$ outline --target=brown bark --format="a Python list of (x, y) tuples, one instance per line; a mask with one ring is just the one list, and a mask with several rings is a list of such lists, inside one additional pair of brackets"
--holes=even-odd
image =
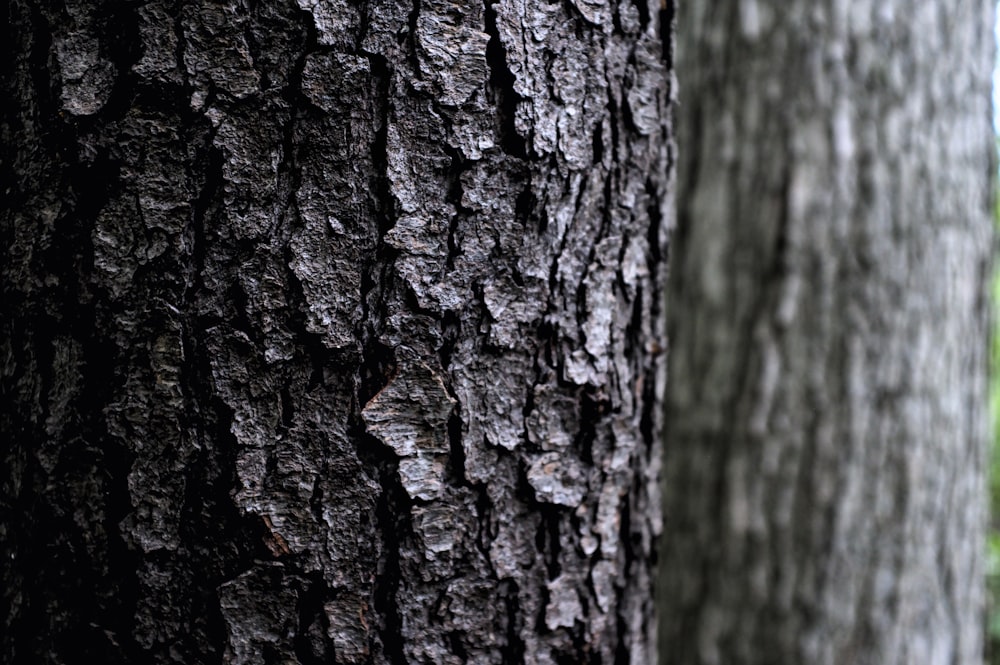
[(668, 297), (671, 367), (667, 422), (666, 496), (661, 629), (665, 664), (981, 664), (986, 444), (986, 279), (990, 273), (993, 152), (989, 95), (993, 61), (992, 2), (775, 2), (750, 0), (686, 4), (681, 16), (678, 72), (684, 87), (679, 123), (678, 222)]
[(3, 431), (5, 439), (0, 490), (0, 658), (6, 662), (648, 663), (652, 648), (651, 558), (659, 527), (656, 479), (661, 419), (654, 406), (664, 380), (660, 333), (670, 174), (669, 71), (661, 36), (670, 26), (659, 6), (586, 0), (571, 3), (300, 0), (296, 2), (30, 2), (9, 2), (4, 79)]

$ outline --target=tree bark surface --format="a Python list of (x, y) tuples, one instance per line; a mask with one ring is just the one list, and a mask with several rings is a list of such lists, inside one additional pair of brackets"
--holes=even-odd
[(8, 4), (3, 83), (3, 460), (0, 469), (0, 660), (11, 663), (647, 663), (653, 652), (651, 570), (660, 506), (656, 481), (662, 418), (655, 407), (665, 381), (661, 322), (671, 172), (669, 12), (643, 1), (575, 0), (567, 3), (340, 0), (104, 3), (15, 1)]
[(684, 102), (679, 113), (678, 221), (668, 298), (671, 370), (668, 398), (661, 634), (664, 664), (981, 664), (985, 509), (987, 282), (993, 245), (991, 219), (995, 148), (990, 125), (990, 75), (993, 64), (993, 2), (745, 2), (688, 3), (680, 13), (678, 70)]

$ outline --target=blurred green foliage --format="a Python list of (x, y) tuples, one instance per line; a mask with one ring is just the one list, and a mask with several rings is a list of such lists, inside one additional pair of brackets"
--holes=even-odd
[[(987, 541), (986, 573), (987, 577), (986, 660), (989, 665), (1000, 665), (1000, 271), (995, 268), (992, 286), (992, 326), (990, 344), (990, 404), (994, 435), (989, 464), (990, 518)], [(998, 200), (994, 218), (997, 228), (1000, 229), (1000, 200)]]

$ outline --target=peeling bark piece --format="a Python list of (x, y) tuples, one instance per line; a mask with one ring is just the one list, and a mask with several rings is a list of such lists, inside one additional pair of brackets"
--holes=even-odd
[(399, 475), (404, 488), (411, 497), (426, 500), (437, 498), (442, 490), (449, 444), (447, 424), (457, 402), (448, 394), (441, 377), (420, 361), (410, 361), (401, 364), (395, 377), (361, 411), (367, 430), (400, 456)]
[(420, 453), (446, 453), (449, 449), (447, 422), (455, 407), (456, 402), (448, 393), (441, 377), (420, 360), (401, 363), (396, 375), (362, 410), (362, 416), (368, 430), (388, 446), (400, 457), (414, 456)]
[(445, 470), (445, 456), (434, 456), (421, 453), (414, 456), (406, 457), (400, 460), (398, 470), (403, 487), (412, 498), (427, 500), (435, 499), (441, 494), (444, 488), (443, 481)]

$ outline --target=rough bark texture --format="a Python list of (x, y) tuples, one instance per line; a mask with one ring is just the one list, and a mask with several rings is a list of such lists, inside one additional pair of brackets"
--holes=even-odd
[(45, 2), (14, 0), (7, 7), (3, 86), (3, 445), (0, 478), (0, 659), (5, 662), (264, 663), (646, 663), (654, 646), (650, 592), (653, 542), (659, 530), (657, 398), (664, 380), (660, 336), (670, 165), (668, 12), (640, 0), (571, 2), (396, 0)]
[(990, 273), (993, 146), (989, 97), (993, 47), (992, 2), (719, 1), (685, 4), (679, 24), (679, 73), (683, 98), (679, 120), (678, 223), (668, 301), (672, 375), (668, 395), (662, 642), (665, 662), (672, 664), (981, 664), (984, 462), (987, 438), (985, 280)]

